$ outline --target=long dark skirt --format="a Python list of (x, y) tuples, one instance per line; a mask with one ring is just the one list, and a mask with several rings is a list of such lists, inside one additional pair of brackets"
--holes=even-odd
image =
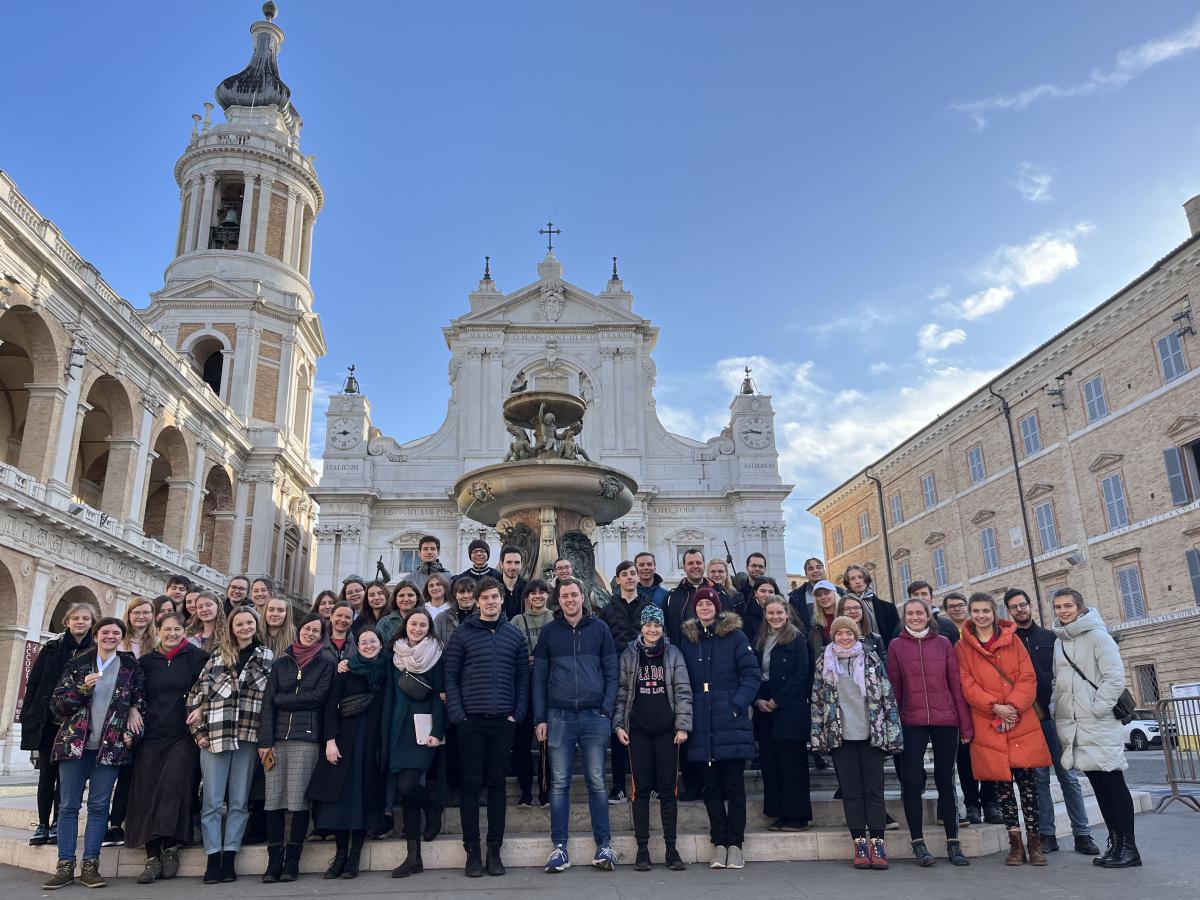
[(180, 843), (190, 843), (193, 836), (193, 816), (195, 811), (199, 750), (189, 734), (174, 738), (148, 739), (141, 744), (133, 764), (125, 829), (125, 846), (139, 847), (156, 838), (168, 838)]
[(389, 798), (382, 796), (369, 796), (364, 788), (367, 779), (366, 740), (355, 740), (349, 761), (343, 757), (339, 765), (348, 765), (343, 791), (336, 802), (313, 801), (315, 830), (330, 832), (340, 830), (365, 830), (369, 832), (381, 831), (384, 826), (384, 806)]
[(766, 816), (808, 822), (813, 818), (805, 741), (780, 740), (773, 737), (771, 715), (756, 715), (754, 721), (764, 786), (763, 811)]

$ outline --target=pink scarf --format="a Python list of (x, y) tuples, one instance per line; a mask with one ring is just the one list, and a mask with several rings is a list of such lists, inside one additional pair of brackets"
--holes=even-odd
[(410, 645), (407, 638), (401, 638), (395, 642), (393, 652), (393, 662), (396, 668), (414, 674), (423, 674), (434, 667), (442, 655), (442, 648), (438, 641), (425, 637), (414, 646)]
[(849, 648), (843, 648), (835, 643), (831, 643), (826, 647), (822, 664), (822, 675), (825, 681), (830, 684), (836, 684), (840, 674), (837, 660), (848, 660), (850, 673), (861, 692), (866, 696), (865, 683), (865, 651), (861, 642), (857, 641)]

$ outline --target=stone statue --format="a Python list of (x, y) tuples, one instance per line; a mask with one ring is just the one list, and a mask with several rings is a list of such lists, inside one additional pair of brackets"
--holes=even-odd
[(562, 439), (558, 449), (558, 457), (565, 460), (576, 460), (580, 459), (591, 462), (590, 458), (585, 450), (577, 443), (575, 439), (582, 429), (582, 422), (578, 422), (564, 430)]
[(509, 451), (502, 462), (519, 461), (534, 458), (534, 448), (530, 440), (529, 433), (523, 428), (507, 423), (505, 425), (506, 430), (515, 440), (511, 442)]

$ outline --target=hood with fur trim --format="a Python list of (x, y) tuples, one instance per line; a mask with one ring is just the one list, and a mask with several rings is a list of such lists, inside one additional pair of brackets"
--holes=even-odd
[[(732, 612), (723, 612), (716, 618), (714, 630), (717, 637), (724, 637), (743, 628), (743, 621), (740, 616)], [(701, 625), (697, 618), (693, 618), (684, 622), (680, 628), (684, 639), (694, 644), (699, 642)]]

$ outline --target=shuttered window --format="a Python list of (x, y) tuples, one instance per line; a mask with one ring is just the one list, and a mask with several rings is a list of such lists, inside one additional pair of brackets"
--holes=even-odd
[(1187, 366), (1184, 356), (1182, 342), (1178, 332), (1172, 332), (1156, 340), (1156, 344), (1165, 382), (1170, 382), (1187, 373)]
[(1108, 527), (1112, 530), (1129, 525), (1129, 518), (1121, 475), (1118, 473), (1102, 479), (1101, 483)]
[(994, 528), (989, 527), (982, 530), (980, 534), (980, 538), (985, 570), (989, 572), (993, 571), (999, 568), (1000, 564)]
[(1125, 620), (1144, 618), (1146, 615), (1146, 609), (1138, 565), (1133, 565), (1116, 570), (1116, 574)]
[(1101, 376), (1096, 376), (1085, 383), (1083, 387), (1088, 422), (1091, 423), (1103, 418), (1109, 414)]

